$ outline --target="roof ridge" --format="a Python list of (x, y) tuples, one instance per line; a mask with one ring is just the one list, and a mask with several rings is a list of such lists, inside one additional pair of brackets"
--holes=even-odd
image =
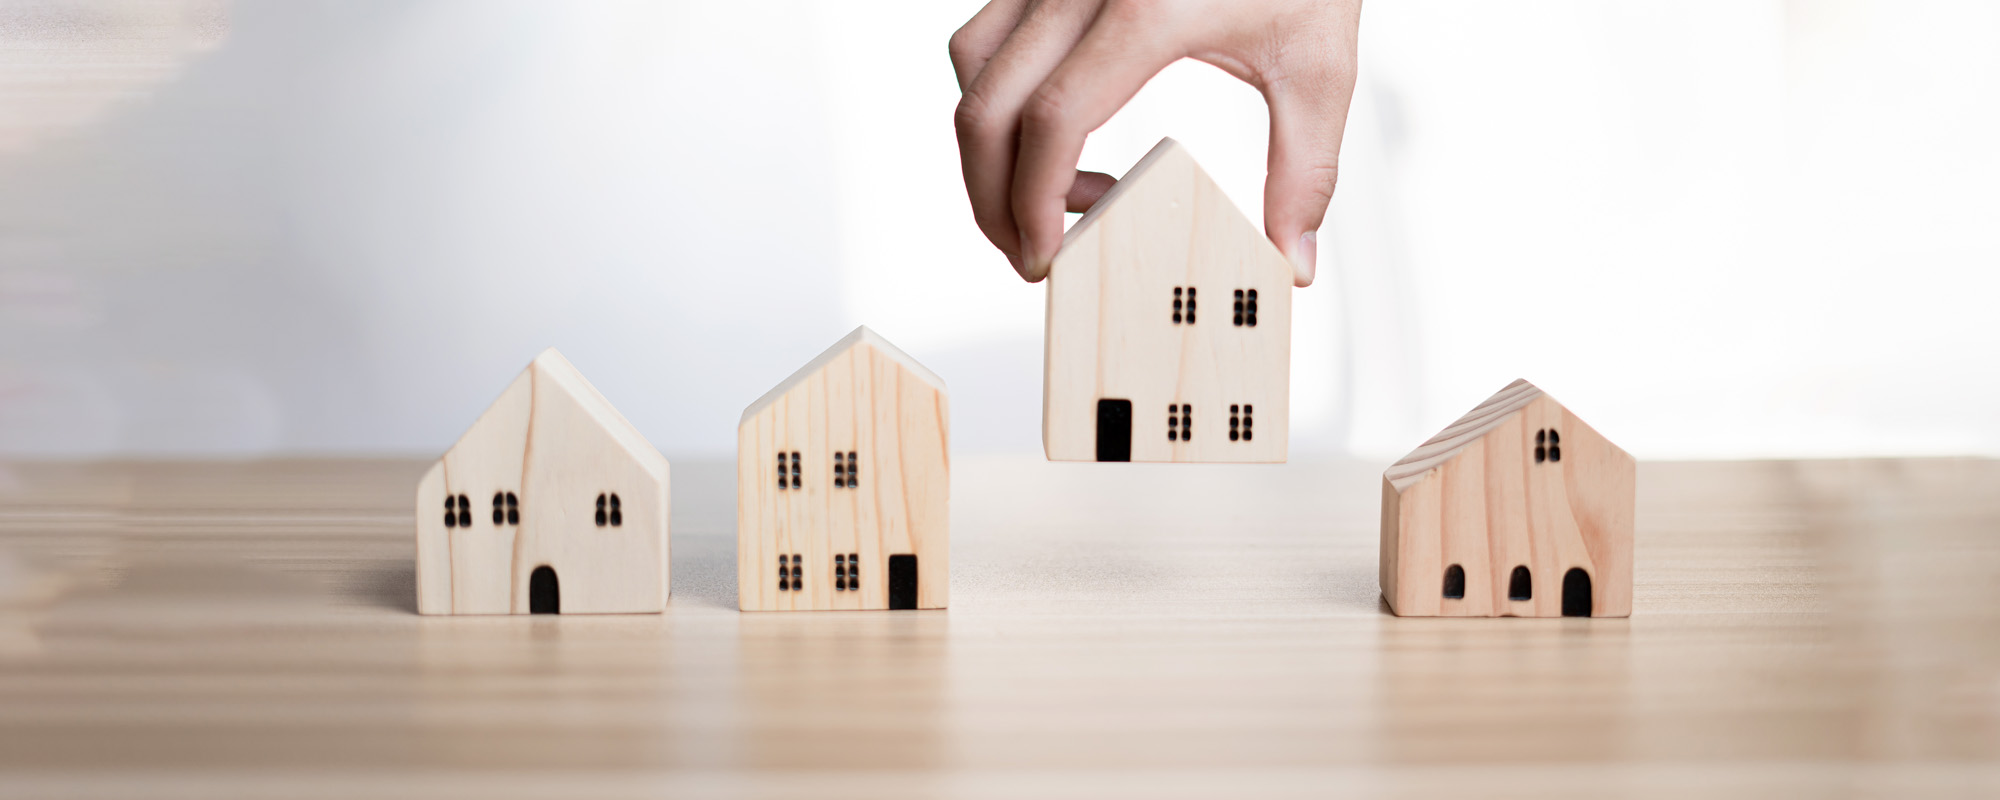
[(1517, 379), (1489, 397), (1389, 467), (1384, 474), (1385, 479), (1400, 489), (1431, 469), (1451, 459), (1466, 447), (1546, 393), (1524, 379)]
[(942, 392), (946, 389), (942, 379), (914, 358), (865, 325), (861, 325), (796, 370), (746, 407), (739, 420), (739, 425), (792, 390), (806, 379), (819, 371), (841, 354), (859, 345), (866, 344), (889, 357), (917, 377)]
[(1130, 169), (1074, 224), (1064, 233), (1063, 246), (1056, 254), (1056, 259), (1061, 259), (1069, 245), (1092, 230), (1104, 218), (1113, 213), (1124, 197), (1143, 185), (1159, 166), (1176, 156), (1185, 161), (1198, 184), (1205, 184), (1213, 190), (1213, 195), (1244, 226), (1257, 234), (1253, 237), (1272, 256), (1290, 268), (1290, 262), (1265, 235), (1261, 227), (1245, 213), (1184, 145), (1170, 137), (1164, 137)]
[[(1164, 137), (1108, 189), (1063, 236), (1065, 246), (1075, 237), (1087, 230), (1133, 186), (1143, 178), (1152, 166), (1164, 159), (1166, 155), (1175, 151), (1186, 153), (1186, 148), (1172, 137)], [(1197, 161), (1196, 169), (1201, 170)], [(1190, 162), (1193, 157), (1188, 153)]]
[(635, 458), (646, 462), (657, 461), (664, 464), (665, 458), (638, 429), (572, 363), (552, 346), (543, 350), (528, 366), (527, 371), (539, 371), (542, 375), (553, 379), (549, 383), (561, 389), (576, 399), (580, 407), (596, 421)]

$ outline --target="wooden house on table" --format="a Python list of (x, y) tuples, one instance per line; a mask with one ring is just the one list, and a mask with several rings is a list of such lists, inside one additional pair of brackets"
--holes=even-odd
[(935, 609), (947, 606), (949, 583), (949, 478), (947, 393), (941, 379), (868, 328), (861, 327), (832, 346), (746, 409), (739, 424), (738, 486), (739, 606), (745, 610)]
[(1516, 380), (1388, 469), (1384, 475), (1379, 576), (1385, 600), (1400, 616), (1580, 616), (1625, 617), (1631, 614), (1635, 476), (1635, 460), (1532, 384)]
[(418, 484), (416, 513), (418, 611), (425, 614), (661, 613), (669, 593), (669, 465), (663, 456), (553, 347), (537, 356)]

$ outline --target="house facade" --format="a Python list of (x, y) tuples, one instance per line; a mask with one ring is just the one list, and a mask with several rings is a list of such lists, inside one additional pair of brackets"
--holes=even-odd
[(418, 611), (424, 614), (657, 613), (663, 610), (669, 591), (669, 463), (560, 353), (550, 348), (537, 357), (419, 482), (416, 503)]
[(1071, 228), (1051, 266), (1047, 298), (1043, 436), (1047, 458), (1060, 461), (1281, 462), (1287, 459), (1292, 266), (1177, 142), (1164, 139)]
[(947, 606), (949, 587), (949, 455), (947, 394), (938, 377), (865, 326), (848, 335), (745, 410), (739, 425), (738, 482), (739, 606), (744, 610), (937, 609)]
[(1516, 380), (1388, 469), (1384, 474), (1379, 575), (1385, 601), (1400, 616), (1630, 616), (1636, 461), (1531, 383)]

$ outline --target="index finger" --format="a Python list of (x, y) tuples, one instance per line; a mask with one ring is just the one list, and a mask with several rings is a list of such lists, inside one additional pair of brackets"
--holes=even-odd
[(1044, 277), (1063, 236), (1062, 215), (1077, 176), (1076, 169), (1085, 137), (1106, 121), (1144, 86), (1151, 77), (1184, 54), (1171, 43), (1169, 26), (1156, 20), (1144, 20), (1115, 3), (1109, 3), (1068, 56), (1032, 95), (1023, 113), (1013, 181), (1012, 203), (1015, 222), (1021, 230), (1023, 273), (1032, 282)]
[(1012, 30), (1020, 24), (1029, 0), (992, 0), (954, 33), (949, 40), (949, 52), (961, 91), (967, 90)]

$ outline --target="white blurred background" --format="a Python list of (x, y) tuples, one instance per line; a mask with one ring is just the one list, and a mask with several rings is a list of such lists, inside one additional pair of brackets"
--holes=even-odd
[[(1043, 287), (1022, 284), (976, 231), (963, 193), (950, 120), (957, 95), (944, 44), (977, 2), (784, 3), (522, 2), (8, 2), (0, 6), (0, 455), (44, 457), (441, 452), (540, 348), (555, 344), (670, 457), (730, 455), (740, 408), (858, 323), (867, 323), (935, 369), (952, 387), (957, 451), (1038, 453)], [(1295, 293), (1294, 455), (1393, 458), (1516, 376), (1534, 380), (1641, 458), (2000, 453), (2000, 3), (1978, 2), (1400, 2), (1372, 2), (1363, 13), (1361, 74), (1316, 286)], [(1090, 142), (1083, 166), (1118, 175), (1163, 135), (1181, 138), (1254, 220), (1259, 218), (1266, 121), (1259, 96), (1210, 67), (1186, 61), (1163, 74)]]

